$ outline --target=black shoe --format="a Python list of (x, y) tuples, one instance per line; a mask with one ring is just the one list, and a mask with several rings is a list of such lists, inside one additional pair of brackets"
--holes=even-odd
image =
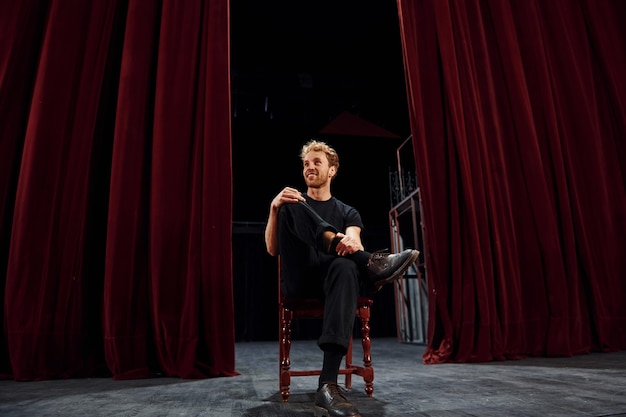
[(391, 254), (380, 251), (374, 252), (370, 258), (367, 269), (374, 291), (379, 291), (383, 285), (394, 281), (400, 278), (404, 273), (417, 259), (419, 255), (419, 251), (410, 249), (407, 249), (402, 252), (397, 254)]
[(324, 383), (320, 389), (316, 392), (315, 399), (315, 416), (318, 417), (362, 417), (361, 416), (357, 408), (351, 403), (347, 399), (343, 394), (341, 388), (335, 383)]

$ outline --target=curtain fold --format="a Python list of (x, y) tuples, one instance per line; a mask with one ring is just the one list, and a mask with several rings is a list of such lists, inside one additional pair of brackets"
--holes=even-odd
[(626, 6), (615, 1), (552, 1), (475, 0), (463, 2), (423, 0), (398, 2), (412, 135), (421, 195), (424, 207), (423, 219), (427, 245), (426, 265), (429, 290), (428, 347), (422, 360), (427, 363), (499, 360), (530, 355), (564, 356), (598, 350), (626, 349), (626, 261), (619, 256), (620, 246), (626, 239), (626, 198), (624, 154), (626, 88), (621, 74), (625, 73), (625, 29), (618, 23), (626, 18)]
[(1, 241), (7, 252), (3, 259), (4, 321), (0, 369), (4, 377), (25, 380), (107, 375), (117, 379), (142, 378), (159, 374), (191, 378), (235, 375), (231, 243), (232, 203), (228, 0), (177, 2), (51, 0), (47, 1), (3, 2), (0, 8), (2, 39), (0, 58), (0, 107), (13, 110), (0, 116), (3, 129), (0, 186), (3, 195)]
[[(0, 15), (3, 19), (3, 24), (0, 24), (0, 124), (2, 131), (0, 138), (0, 296), (5, 299), (6, 274), (10, 242), (12, 220), (14, 211), (15, 196), (26, 127), (26, 121), (38, 58), (38, 54), (21, 54), (22, 49), (36, 51), (40, 49), (41, 32), (44, 26), (44, 16), (48, 5), (43, 1), (36, 4), (39, 8), (26, 6), (21, 2), (0, 2)], [(6, 335), (4, 331), (0, 334), (0, 376), (10, 372), (10, 363)], [(5, 323), (5, 308), (0, 310), (0, 319)]]

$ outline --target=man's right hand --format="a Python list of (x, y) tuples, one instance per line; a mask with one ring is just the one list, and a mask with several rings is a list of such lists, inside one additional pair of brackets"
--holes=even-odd
[(285, 187), (272, 201), (271, 205), (271, 209), (277, 211), (283, 204), (288, 203), (296, 203), (300, 201), (306, 201), (301, 192), (294, 188), (289, 187)]

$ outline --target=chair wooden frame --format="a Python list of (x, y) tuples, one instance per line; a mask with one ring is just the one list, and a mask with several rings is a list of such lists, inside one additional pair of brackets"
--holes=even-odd
[[(291, 377), (321, 375), (321, 369), (291, 370), (291, 323), (297, 319), (322, 319), (324, 314), (324, 307), (322, 301), (315, 299), (287, 298), (282, 295), (280, 287), (280, 261), (279, 259), (278, 276), (279, 332), (279, 385), (282, 401), (289, 402)], [(363, 366), (358, 366), (352, 363), (352, 337), (350, 340), (348, 350), (345, 356), (345, 364), (338, 373), (345, 376), (345, 387), (350, 390), (352, 386), (352, 375), (357, 375), (363, 378), (365, 385), (365, 392), (368, 397), (373, 397), (373, 390), (374, 370), (372, 366), (370, 330), (369, 320), (373, 300), (366, 297), (359, 297), (355, 314), (360, 319), (363, 353)]]

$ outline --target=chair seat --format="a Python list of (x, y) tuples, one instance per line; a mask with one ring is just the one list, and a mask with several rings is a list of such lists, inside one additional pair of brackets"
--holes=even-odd
[[(313, 298), (293, 298), (281, 297), (281, 307), (290, 310), (294, 313), (294, 318), (319, 318), (323, 317), (324, 306), (323, 301)], [(365, 297), (359, 297), (357, 301), (357, 308), (371, 308), (373, 303), (372, 299)]]

